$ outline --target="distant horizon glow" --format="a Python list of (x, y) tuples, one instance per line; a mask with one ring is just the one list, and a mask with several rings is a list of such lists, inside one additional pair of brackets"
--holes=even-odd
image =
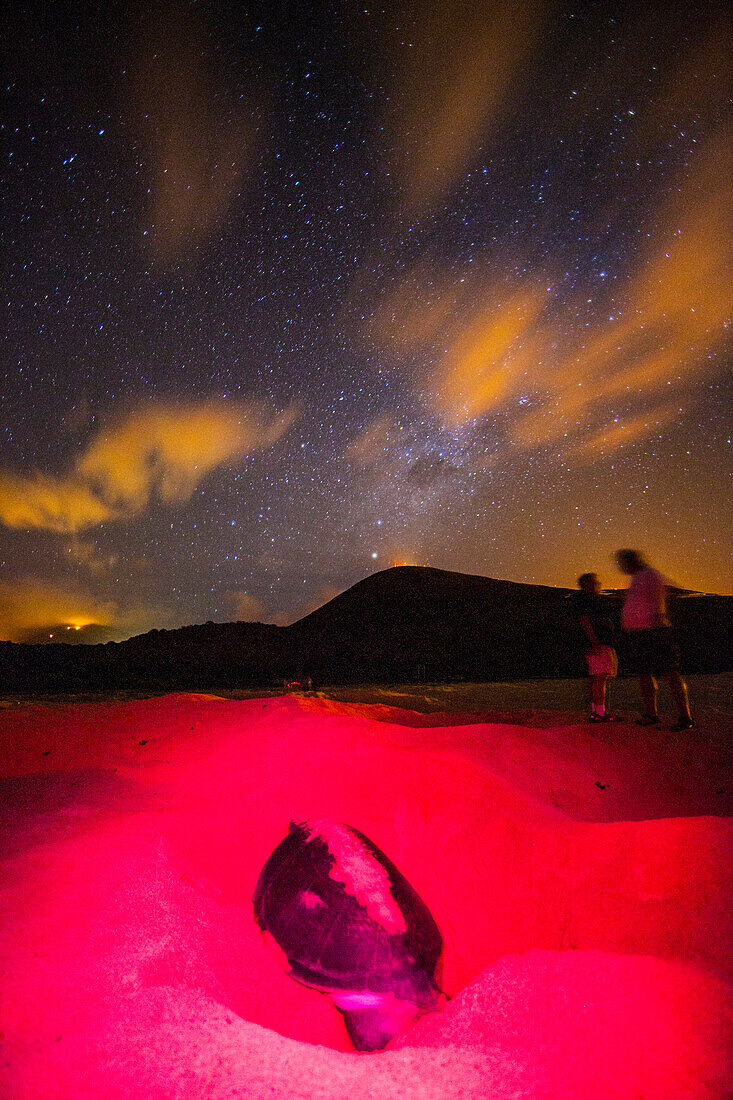
[[(150, 627), (143, 630), (121, 634), (112, 626), (91, 621), (79, 624), (65, 622), (55, 626), (48, 634), (43, 629), (29, 630), (18, 629), (15, 637), (0, 640), (29, 644), (41, 644), (52, 642), (63, 644), (97, 644), (111, 641), (120, 642), (158, 628)], [(256, 623), (262, 625), (288, 626), (298, 621), (344, 592), (334, 590), (326, 593), (320, 603), (311, 605), (302, 615), (287, 621), (281, 616), (278, 622), (269, 623), (260, 618), (233, 616), (181, 624), (177, 627), (162, 629), (178, 629), (182, 627), (204, 626), (214, 622), (220, 625), (236, 623)], [(602, 587), (602, 594), (615, 598), (627, 586), (620, 584)], [(681, 594), (686, 596), (701, 597), (720, 595), (716, 593), (682, 589)], [(414, 566), (413, 562), (395, 561), (385, 569)], [(564, 590), (575, 591), (576, 586), (569, 585), (551, 586), (546, 587), (559, 587)], [(485, 578), (490, 580), (509, 581), (508, 578)], [(378, 568), (375, 573), (386, 571)], [(528, 582), (509, 582), (519, 584)], [(69, 631), (75, 632), (70, 636)]]

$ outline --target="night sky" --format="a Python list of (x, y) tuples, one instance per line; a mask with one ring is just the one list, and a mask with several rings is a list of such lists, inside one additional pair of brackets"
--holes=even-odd
[(722, 4), (462, 3), (181, 3), (164, 4), (18, 4), (4, 38), (2, 384), (0, 391), (0, 637), (15, 640), (100, 640), (213, 619), (289, 623), (373, 571), (403, 562), (570, 588), (585, 570), (596, 570), (608, 587), (624, 584), (610, 557), (618, 546), (641, 548), (677, 585), (731, 594), (730, 414), (733, 398), (726, 339), (732, 287), (728, 258), (730, 147), (725, 128), (730, 38)]

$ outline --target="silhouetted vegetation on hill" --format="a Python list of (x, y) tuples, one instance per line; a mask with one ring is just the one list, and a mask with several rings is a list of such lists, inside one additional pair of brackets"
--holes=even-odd
[[(211, 623), (172, 630), (155, 630), (120, 643), (89, 645), (0, 643), (0, 691), (97, 691), (137, 687), (162, 690), (210, 687), (269, 687), (309, 676), (315, 683), (509, 679), (585, 675), (585, 669), (569, 590), (511, 582), (423, 567), (402, 566), (371, 575), (288, 628), (254, 623)], [(733, 669), (733, 596), (679, 595), (674, 601), (674, 614), (686, 672), (718, 672)], [(619, 602), (608, 595), (609, 604), (616, 610)]]

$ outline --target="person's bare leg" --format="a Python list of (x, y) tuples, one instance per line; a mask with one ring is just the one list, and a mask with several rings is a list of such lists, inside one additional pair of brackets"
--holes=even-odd
[(639, 682), (644, 703), (644, 716), (657, 717), (657, 695), (658, 687), (657, 682), (653, 675), (649, 674), (641, 674), (639, 677)]
[(692, 721), (691, 716), (687, 688), (686, 683), (678, 671), (674, 670), (669, 673), (668, 677), (671, 693), (678, 708), (680, 721)]
[(601, 675), (594, 675), (591, 680), (591, 702), (594, 707), (605, 704), (605, 693), (607, 676)]
[(614, 676), (604, 676), (603, 681), (603, 704), (605, 707), (605, 713), (609, 715), (609, 708), (611, 705), (611, 693), (609, 690), (609, 686)]

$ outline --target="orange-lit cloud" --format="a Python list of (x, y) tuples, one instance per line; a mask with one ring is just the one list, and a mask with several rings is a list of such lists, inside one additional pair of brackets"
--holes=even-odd
[(142, 240), (156, 260), (164, 264), (175, 263), (218, 228), (240, 186), (245, 164), (251, 155), (254, 131), (247, 123), (240, 105), (229, 96), (217, 74), (217, 60), (210, 49), (206, 23), (196, 6), (174, 1), (149, 6), (136, 25), (127, 72), (131, 85), (127, 112), (132, 134), (144, 154), (149, 172), (147, 221)]
[[(418, 352), (421, 358), (436, 365), (417, 377), (426, 401), (447, 426), (456, 426), (485, 415), (489, 411), (502, 408), (511, 395), (535, 381), (544, 353), (542, 314), (550, 296), (546, 278), (514, 284), (510, 278), (462, 280), (459, 285), (423, 264), (408, 274), (396, 291), (383, 299), (369, 325), (369, 338), (403, 352)], [(371, 426), (362, 446), (372, 441), (380, 422)]]
[(543, 25), (547, 5), (536, 0), (419, 0), (417, 4), (397, 5), (390, 9), (395, 17), (392, 32), (386, 32), (382, 45), (395, 76), (385, 125), (393, 146), (396, 181), (408, 208), (428, 207), (452, 186), (471, 161), (503, 107), (515, 78), (535, 43)]
[(135, 411), (109, 429), (99, 432), (68, 474), (58, 477), (37, 473), (25, 476), (0, 472), (0, 523), (20, 528), (38, 527), (61, 533), (75, 533), (109, 520), (128, 518), (143, 512), (154, 496), (169, 505), (186, 501), (204, 478), (215, 468), (275, 443), (298, 415), (294, 406), (275, 417), (259, 406), (241, 402), (207, 401), (196, 403), (147, 407)]
[[(478, 277), (450, 285), (444, 274), (423, 264), (410, 273), (394, 294), (383, 299), (369, 328), (369, 336), (403, 358), (425, 401), (446, 427), (456, 427), (496, 411), (503, 414), (511, 443), (523, 448), (549, 447), (586, 455), (609, 453), (614, 441), (620, 444), (639, 438), (672, 420), (666, 411), (659, 422), (653, 411), (674, 397), (693, 401), (695, 384), (716, 366), (716, 355), (725, 341), (733, 292), (733, 278), (725, 246), (730, 237), (730, 202), (731, 154), (727, 135), (719, 135), (703, 150), (696, 165), (679, 180), (655, 217), (655, 228), (623, 287), (621, 283), (606, 319), (585, 326), (586, 314), (571, 300), (562, 309), (551, 296), (552, 276), (540, 271), (517, 280)], [(352, 450), (364, 452), (390, 443), (377, 423)], [(426, 365), (422, 372), (413, 365), (422, 359)], [(592, 440), (606, 440), (601, 448)]]
[(87, 527), (98, 525), (113, 516), (110, 507), (95, 495), (89, 486), (76, 477), (56, 478), (36, 472), (28, 476), (21, 476), (0, 471), (0, 521), (8, 527), (21, 528), (39, 527), (60, 533), (72, 532)]
[(287, 430), (297, 414), (294, 408), (276, 418), (269, 418), (262, 408), (247, 404), (208, 401), (204, 403), (144, 409), (134, 413), (110, 431), (99, 433), (77, 464), (77, 472), (87, 483), (92, 484), (110, 505), (128, 515), (143, 510), (154, 490), (165, 504), (186, 501), (200, 482), (215, 467), (272, 444)]
[(537, 318), (546, 304), (547, 291), (528, 287), (518, 291), (505, 303), (493, 304), (493, 295), (488, 296), (491, 303), (484, 311), (480, 309), (450, 344), (442, 360), (439, 375), (433, 382), (433, 403), (446, 421), (464, 423), (502, 405), (504, 401), (522, 382), (528, 368), (534, 368), (537, 349), (535, 334)]
[[(733, 295), (733, 275), (724, 244), (730, 237), (730, 147), (725, 136), (719, 136), (703, 154), (691, 176), (681, 182), (659, 217), (659, 227), (630, 280), (621, 308), (604, 324), (595, 328), (593, 338), (568, 348), (541, 379), (552, 395), (543, 407), (521, 418), (515, 426), (514, 441), (526, 447), (556, 443), (594, 423), (616, 401), (637, 406), (672, 386), (677, 389), (699, 379), (710, 367), (710, 355), (724, 343)], [(549, 359), (552, 333), (543, 334)]]

